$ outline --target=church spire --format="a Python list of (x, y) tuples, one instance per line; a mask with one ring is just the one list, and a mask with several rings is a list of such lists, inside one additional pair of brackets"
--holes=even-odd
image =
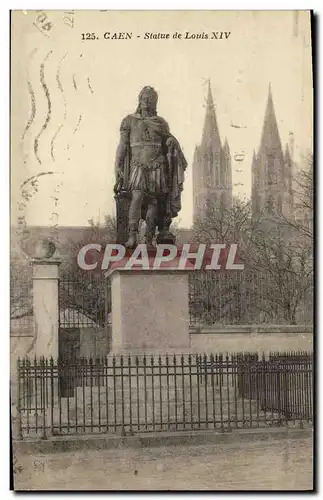
[(226, 140), (222, 148), (213, 99), (210, 80), (209, 79), (208, 84), (205, 116), (201, 144), (194, 150), (193, 167), (193, 188), (194, 210), (194, 222), (205, 215), (205, 210), (209, 203), (221, 203), (221, 206), (228, 207), (232, 207), (232, 181), (231, 162), (229, 146)]
[(252, 193), (256, 193), (256, 191), (258, 187), (259, 181), (258, 166), (257, 162), (257, 158), (255, 150), (253, 150), (252, 164), (251, 167), (252, 187)]
[(265, 208), (271, 213), (282, 213), (284, 209), (284, 201), (286, 197), (285, 160), (274, 107), (271, 85), (269, 83), (268, 95), (264, 120), (258, 153), (254, 156), (252, 164), (253, 208), (259, 210)]
[(232, 178), (231, 159), (230, 150), (227, 138), (226, 136), (225, 139), (224, 144), (222, 149), (223, 159), (221, 166), (221, 184), (222, 184), (224, 188), (231, 189), (232, 187)]
[(291, 158), (289, 148), (289, 146), (287, 142), (285, 145), (285, 150), (284, 155), (285, 161), (286, 163), (290, 163), (291, 162)]
[(221, 148), (221, 142), (217, 122), (215, 111), (214, 103), (212, 94), (210, 80), (208, 82), (208, 90), (206, 106), (206, 111), (203, 130), (201, 147), (211, 147), (213, 151), (220, 152)]
[(257, 159), (255, 149), (253, 149), (252, 164), (252, 175), (253, 179), (256, 172)]
[(279, 155), (281, 158), (283, 155), (281, 142), (279, 134), (277, 121), (274, 107), (272, 93), (271, 84), (269, 84), (268, 96), (266, 109), (260, 144), (258, 155), (267, 155), (269, 151), (271, 155)]
[(252, 177), (252, 213), (253, 217), (258, 217), (260, 208), (259, 203), (259, 192), (258, 194), (259, 186), (259, 178), (258, 163), (256, 153), (254, 148), (253, 152), (252, 163), (251, 167)]
[(293, 162), (290, 153), (290, 151), (288, 143), (286, 143), (285, 148), (284, 156), (285, 168), (285, 183), (289, 194), (292, 199), (293, 196), (292, 184), (293, 174)]
[(228, 142), (227, 137), (225, 137), (224, 145), (223, 146), (223, 150), (225, 154), (230, 155), (230, 150)]

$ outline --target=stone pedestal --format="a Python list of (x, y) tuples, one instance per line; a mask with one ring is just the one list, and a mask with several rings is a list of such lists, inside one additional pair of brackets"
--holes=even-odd
[(59, 311), (58, 302), (59, 290), (58, 285), (60, 260), (49, 258), (45, 259), (33, 259), (33, 300), (34, 322), (35, 348), (35, 355), (38, 357), (43, 356), (47, 358), (52, 356), (56, 361), (58, 355), (58, 340), (59, 318)]
[(110, 277), (112, 298), (112, 353), (135, 352), (153, 352), (157, 353), (177, 350), (183, 352), (189, 348), (189, 315), (188, 292), (188, 270), (179, 270), (173, 271), (165, 269), (155, 270), (135, 270), (115, 269)]
[(117, 244), (125, 244), (128, 238), (128, 223), (129, 225), (128, 216), (131, 200), (132, 196), (130, 192), (122, 190), (115, 195), (116, 207), (117, 232)]

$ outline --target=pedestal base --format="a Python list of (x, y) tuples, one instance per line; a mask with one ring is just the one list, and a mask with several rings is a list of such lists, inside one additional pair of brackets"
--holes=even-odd
[(143, 351), (157, 352), (177, 349), (184, 350), (189, 349), (189, 320), (188, 297), (188, 271), (170, 271), (166, 270), (146, 271), (131, 271), (119, 269), (114, 271), (110, 277), (111, 281), (112, 303), (112, 353)]

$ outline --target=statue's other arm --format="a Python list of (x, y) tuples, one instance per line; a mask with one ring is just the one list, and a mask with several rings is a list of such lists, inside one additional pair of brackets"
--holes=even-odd
[(117, 178), (123, 178), (124, 162), (125, 158), (128, 152), (129, 145), (130, 129), (130, 120), (128, 116), (122, 120), (120, 128), (120, 139), (119, 144), (117, 148), (116, 154), (115, 169)]
[(180, 159), (182, 165), (185, 170), (187, 163), (183, 153), (180, 145), (176, 137), (171, 134), (170, 131), (168, 123), (162, 117), (161, 119), (165, 127), (166, 145), (169, 151), (170, 150), (175, 150), (177, 153), (177, 155)]

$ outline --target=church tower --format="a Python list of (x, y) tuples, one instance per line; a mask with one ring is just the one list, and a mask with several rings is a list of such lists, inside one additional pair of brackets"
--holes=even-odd
[(285, 169), (285, 191), (286, 195), (285, 204), (285, 215), (287, 216), (292, 215), (293, 207), (293, 161), (290, 153), (290, 149), (288, 144), (286, 142), (285, 149), (284, 157)]
[(208, 202), (222, 204), (223, 207), (228, 208), (232, 206), (232, 176), (230, 151), (227, 139), (222, 147), (217, 121), (211, 88), (209, 81), (206, 108), (206, 112), (204, 122), (201, 144), (195, 148), (193, 163), (193, 201), (194, 211), (193, 215), (194, 223), (198, 218), (202, 218)]
[(252, 212), (255, 217), (260, 211), (260, 197), (259, 193), (260, 189), (259, 190), (260, 185), (259, 178), (259, 171), (257, 159), (255, 150), (253, 150), (252, 167), (251, 166), (252, 176), (252, 191), (251, 195), (252, 205)]
[(227, 138), (225, 140), (222, 150), (222, 158), (220, 168), (220, 184), (217, 190), (220, 194), (221, 200), (222, 205), (227, 209), (232, 206), (232, 171), (230, 150)]
[(282, 214), (287, 215), (287, 208), (290, 197), (288, 193), (291, 188), (291, 163), (288, 151), (284, 154), (279, 133), (272, 95), (271, 86), (269, 86), (269, 90), (265, 115), (259, 149), (257, 154), (254, 154), (252, 164), (252, 201), (253, 215), (255, 216), (264, 210), (268, 214)]

